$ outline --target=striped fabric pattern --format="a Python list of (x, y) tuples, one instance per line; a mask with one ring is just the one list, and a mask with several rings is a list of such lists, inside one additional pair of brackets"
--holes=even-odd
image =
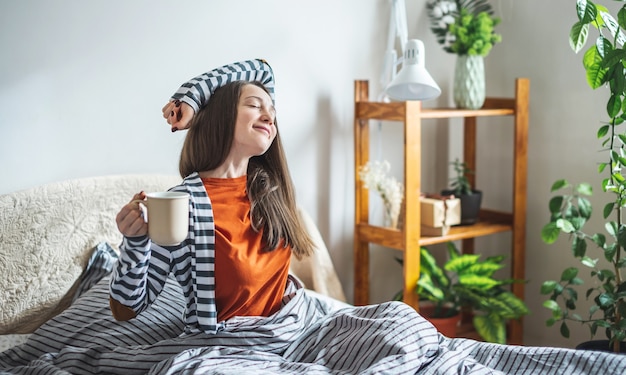
[(151, 242), (147, 236), (122, 239), (120, 260), (114, 272), (110, 287), (111, 297), (126, 306), (130, 307), (138, 314), (150, 306), (158, 297), (171, 271), (182, 287), (186, 303), (186, 312), (185, 321), (188, 332), (202, 332), (213, 334), (223, 328), (223, 324), (217, 322), (217, 310), (215, 305), (214, 252), (215, 235), (211, 203), (198, 173), (194, 173), (183, 180), (182, 184), (169, 190), (190, 193), (189, 230), (187, 240), (176, 246), (160, 246)]
[(439, 334), (434, 327), (408, 306), (399, 302), (389, 302), (376, 305), (331, 309), (325, 301), (311, 296), (302, 289), (291, 295), (283, 308), (271, 317), (264, 318), (248, 317), (231, 319), (218, 334), (183, 333), (183, 307), (182, 289), (172, 277), (168, 278), (158, 299), (138, 317), (128, 322), (116, 322), (111, 316), (107, 301), (109, 280), (105, 277), (64, 312), (44, 325), (25, 343), (0, 354), (0, 374), (160, 374), (418, 374), (619, 374), (626, 373), (626, 359), (621, 355), (565, 349), (498, 345), (463, 339), (449, 339)]
[(72, 302), (73, 302), (80, 296), (89, 290), (89, 289), (103, 278), (111, 273), (117, 262), (118, 256), (114, 249), (106, 242), (101, 242), (94, 248), (84, 272), (81, 274), (79, 284), (74, 294)]
[(178, 99), (190, 105), (197, 114), (199, 109), (207, 104), (210, 97), (216, 89), (230, 82), (241, 80), (252, 81), (259, 81), (267, 88), (273, 101), (275, 100), (274, 91), (274, 78), (272, 70), (268, 63), (264, 60), (260, 59), (253, 59), (225, 65), (193, 78), (181, 86), (172, 97), (172, 99)]

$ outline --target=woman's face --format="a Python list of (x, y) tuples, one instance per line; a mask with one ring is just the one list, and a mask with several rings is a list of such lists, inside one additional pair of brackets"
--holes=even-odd
[(274, 123), (275, 119), (275, 109), (272, 101), (270, 97), (263, 89), (252, 84), (246, 84), (242, 88), (237, 109), (237, 115), (234, 138), (233, 148), (236, 152), (249, 157), (261, 155), (267, 151), (277, 134), (277, 130)]

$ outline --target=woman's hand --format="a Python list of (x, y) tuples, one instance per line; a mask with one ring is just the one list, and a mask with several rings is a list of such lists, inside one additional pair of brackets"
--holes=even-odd
[(195, 114), (193, 108), (187, 104), (179, 100), (173, 100), (169, 102), (162, 108), (163, 116), (172, 127), (172, 133), (178, 130), (187, 129), (190, 125), (191, 120)]
[(116, 217), (116, 221), (119, 231), (126, 237), (133, 237), (148, 235), (148, 226), (144, 219), (140, 203), (135, 200), (146, 200), (146, 195), (143, 191), (134, 195), (133, 199), (120, 210)]

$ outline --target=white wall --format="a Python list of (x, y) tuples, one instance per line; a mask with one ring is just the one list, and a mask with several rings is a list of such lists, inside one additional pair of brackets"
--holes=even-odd
[[(106, 174), (147, 173), (175, 173), (184, 133), (171, 134), (159, 111), (178, 85), (196, 74), (236, 60), (260, 57), (269, 60), (276, 74), (278, 118), (299, 200), (318, 223), (350, 299), (353, 291), (352, 249), (353, 223), (353, 80), (370, 79), (370, 92), (377, 95), (382, 53), (385, 48), (390, 0), (320, 0), (313, 2), (280, 0), (138, 1), (23, 0), (18, 2), (0, 1), (0, 9), (0, 194), (58, 180)], [(503, 21), (498, 28), (504, 38), (486, 60), (488, 96), (512, 96), (515, 77), (529, 77), (531, 82), (528, 182), (527, 284), (526, 297), (533, 314), (526, 318), (525, 341), (531, 345), (553, 345), (571, 347), (589, 337), (586, 328), (575, 330), (572, 340), (561, 339), (557, 328), (546, 328), (544, 322), (548, 315), (538, 291), (542, 280), (556, 278), (571, 259), (566, 241), (549, 247), (541, 242), (539, 233), (548, 216), (549, 187), (556, 178), (593, 182), (595, 190), (600, 192), (595, 166), (600, 146), (594, 139), (598, 122), (604, 119), (604, 94), (587, 88), (580, 58), (569, 49), (568, 34), (575, 17), (573, 0), (492, 0)], [(486, 192), (486, 204), (495, 208), (510, 207), (510, 128), (496, 122), (480, 129), (479, 184)], [(442, 120), (424, 127), (424, 191), (437, 191), (447, 183), (447, 159), (462, 154), (459, 121)], [(406, 0), (410, 38), (421, 38), (427, 47), (427, 66), (443, 90), (442, 96), (425, 106), (450, 106), (455, 55), (444, 53), (429, 30), (424, 0)], [(400, 283), (394, 250), (373, 250), (372, 301), (388, 300)], [(381, 145), (399, 173), (397, 131), (383, 133)], [(491, 253), (507, 250), (510, 235), (481, 239), (476, 249)]]
[(204, 1), (192, 0), (183, 2), (138, 0), (132, 1), (27, 0), (18, 2), (0, 1), (0, 46), (3, 51), (0, 63), (0, 194), (52, 181), (105, 174), (154, 173), (177, 174), (178, 159), (184, 133), (171, 133), (161, 114), (161, 108), (181, 83), (196, 75), (230, 62), (258, 57), (267, 59), (275, 71), (277, 108), (280, 128), (300, 202), (318, 222), (336, 261), (347, 291), (351, 291), (352, 265), (353, 188), (352, 165), (353, 79), (377, 79), (382, 64), (379, 47), (386, 40), (389, 0), (366, 1), (357, 0), (345, 1), (324, 0), (314, 2), (275, 0)]

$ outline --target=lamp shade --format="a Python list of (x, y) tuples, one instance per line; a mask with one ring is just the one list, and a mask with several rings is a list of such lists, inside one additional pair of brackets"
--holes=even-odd
[(385, 91), (388, 96), (392, 99), (401, 101), (410, 100), (428, 100), (436, 98), (441, 94), (441, 90), (437, 84), (425, 68), (425, 51), (423, 42), (421, 40), (413, 39), (407, 41), (402, 64), (402, 68), (387, 87)]

